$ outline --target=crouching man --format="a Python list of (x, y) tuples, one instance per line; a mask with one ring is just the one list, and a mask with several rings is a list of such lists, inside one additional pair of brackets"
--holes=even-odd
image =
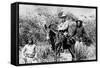
[(30, 40), (29, 39), (28, 44), (26, 44), (22, 50), (23, 60), (24, 58), (25, 63), (36, 63), (36, 60), (34, 60), (36, 57), (36, 46), (37, 45), (33, 44), (33, 40)]

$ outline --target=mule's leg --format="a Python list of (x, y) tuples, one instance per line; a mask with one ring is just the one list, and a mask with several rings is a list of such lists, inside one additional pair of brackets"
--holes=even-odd
[(55, 60), (57, 63), (57, 47), (55, 45)]
[(61, 47), (62, 44), (60, 42), (57, 46), (57, 57), (60, 57)]
[(72, 61), (76, 61), (76, 57), (72, 49), (70, 48), (67, 49), (70, 51), (70, 52), (72, 56)]
[(60, 55), (60, 53), (61, 43), (57, 43), (59, 44), (55, 44), (55, 56), (56, 62), (59, 61), (58, 58)]
[(77, 60), (75, 50), (75, 46), (74, 43), (71, 47), (72, 51), (74, 55), (74, 61), (76, 61)]

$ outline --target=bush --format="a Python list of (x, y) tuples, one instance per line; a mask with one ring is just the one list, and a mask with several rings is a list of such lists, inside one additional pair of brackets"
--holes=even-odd
[(43, 43), (44, 44), (40, 44), (39, 46), (39, 43), (36, 49), (37, 55), (37, 59), (38, 57), (39, 62), (50, 62), (54, 61), (53, 50), (52, 52), (51, 45), (48, 45), (47, 43), (47, 45)]
[(75, 54), (78, 61), (83, 60), (92, 60), (97, 58), (95, 57), (96, 55), (95, 56), (96, 52), (95, 54), (96, 49), (95, 51), (95, 47), (92, 43), (90, 46), (87, 46), (81, 42), (79, 44), (78, 40), (75, 45)]

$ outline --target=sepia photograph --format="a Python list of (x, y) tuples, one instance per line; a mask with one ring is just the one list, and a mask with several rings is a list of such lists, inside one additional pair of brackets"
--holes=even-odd
[(97, 59), (96, 53), (97, 47), (96, 49), (97, 43), (96, 45), (97, 39), (97, 30), (96, 13), (96, 9), (94, 8), (76, 7), (58, 6), (46, 5), (48, 6), (42, 5), (37, 5), (19, 4), (19, 42), (18, 48), (19, 46), (19, 60), (19, 64), (31, 64), (41, 63), (60, 62), (74, 62), (82, 61), (95, 60)]

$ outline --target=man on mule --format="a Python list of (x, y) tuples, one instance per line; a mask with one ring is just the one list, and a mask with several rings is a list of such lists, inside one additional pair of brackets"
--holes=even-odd
[(59, 25), (58, 23), (58, 30), (57, 28), (58, 32), (58, 39), (61, 38), (60, 43), (61, 41), (60, 48), (62, 45), (63, 49), (67, 47), (67, 46), (64, 45), (64, 41), (66, 36), (67, 38), (69, 31), (68, 33), (69, 24), (70, 22), (66, 20), (67, 16), (63, 13), (65, 12), (60, 12), (58, 15), (59, 18), (63, 20), (62, 21)]
[[(75, 39), (71, 38), (73, 37), (69, 35), (69, 30), (68, 32), (69, 28), (70, 20), (65, 19), (67, 18), (66, 14), (65, 16), (63, 12), (59, 14), (59, 18), (64, 20), (63, 21), (59, 26), (58, 24), (58, 32), (60, 33), (57, 33), (63, 35), (63, 40), (61, 41), (62, 45), (60, 45), (63, 46), (63, 49), (68, 49), (72, 56), (72, 60), (75, 61), (76, 59), (74, 47), (75, 43)], [(85, 33), (84, 29), (83, 28), (83, 33)], [(77, 25), (79, 25), (78, 23)], [(74, 33), (73, 35), (75, 35)], [(59, 50), (60, 50), (60, 49), (59, 48)], [(60, 47), (60, 46), (59, 46), (59, 47)]]

